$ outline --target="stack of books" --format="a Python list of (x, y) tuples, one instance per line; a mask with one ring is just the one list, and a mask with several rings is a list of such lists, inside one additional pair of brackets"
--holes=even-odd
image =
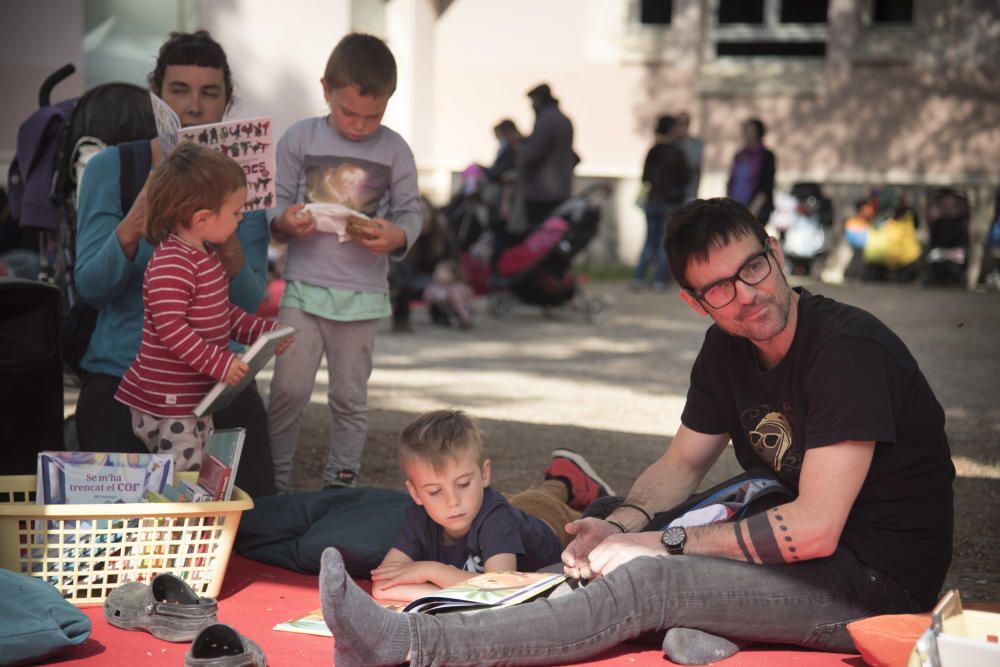
[(148, 502), (198, 502), (227, 501), (231, 499), (246, 433), (246, 428), (214, 430), (206, 442), (202, 462), (196, 483), (191, 483), (186, 480), (179, 480), (176, 485), (168, 485), (159, 491), (149, 489), (143, 498)]
[(46, 451), (38, 453), (36, 483), (36, 504), (103, 504), (110, 503), (227, 501), (231, 499), (246, 433), (246, 428), (215, 430), (206, 441), (202, 465), (196, 482), (174, 479), (174, 459), (168, 454), (113, 453)]

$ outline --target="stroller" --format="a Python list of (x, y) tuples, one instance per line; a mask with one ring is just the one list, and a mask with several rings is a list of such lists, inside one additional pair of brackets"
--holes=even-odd
[(949, 188), (937, 188), (928, 194), (927, 217), (929, 232), (929, 240), (924, 279), (924, 284), (928, 286), (964, 286), (969, 243), (970, 205), (964, 192)]
[[(69, 370), (76, 374), (96, 321), (96, 312), (80, 299), (74, 281), (75, 251), (77, 226), (76, 209), (79, 183), (89, 158), (109, 145), (154, 138), (157, 134), (149, 94), (144, 88), (126, 83), (110, 83), (96, 86), (78, 98), (51, 104), (51, 92), (57, 84), (75, 72), (75, 66), (67, 64), (48, 77), (39, 90), (39, 109), (23, 122), (18, 131), (17, 153), (10, 169), (12, 209), (22, 229), (31, 229), (39, 234), (40, 279), (59, 287), (64, 360)], [(127, 210), (143, 183), (122, 189), (123, 210)]]
[(603, 208), (610, 195), (611, 189), (607, 184), (601, 183), (588, 188), (559, 205), (545, 222), (531, 232), (520, 242), (504, 250), (498, 259), (494, 273), (490, 277), (489, 313), (499, 319), (509, 316), (517, 302), (541, 307), (546, 315), (551, 314), (554, 308), (568, 305), (579, 310), (587, 323), (596, 323), (606, 314), (606, 302), (598, 296), (586, 296), (572, 269), (572, 261), (597, 235)]

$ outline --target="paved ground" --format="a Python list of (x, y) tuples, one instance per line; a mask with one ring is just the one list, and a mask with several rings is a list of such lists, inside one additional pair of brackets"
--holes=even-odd
[[(432, 327), (424, 312), (414, 314), (416, 334), (391, 334), (386, 322), (377, 342), (375, 369), (370, 382), (370, 427), (360, 483), (401, 489), (403, 485), (394, 458), (395, 438), (405, 424), (422, 410), (458, 406), (482, 420), (498, 489), (513, 492), (538, 481), (551, 449), (568, 446), (584, 453), (617, 491), (624, 493), (639, 472), (662, 452), (677, 427), (692, 364), (708, 322), (685, 307), (675, 293), (630, 293), (622, 283), (592, 284), (588, 293), (602, 295), (610, 305), (605, 323), (585, 325), (579, 313), (567, 312), (544, 318), (539, 309), (521, 308), (504, 321), (482, 315), (472, 332)], [(868, 309), (889, 324), (911, 348), (945, 408), (956, 468), (956, 541), (947, 587), (958, 587), (966, 599), (1000, 601), (1000, 375), (1000, 294), (924, 289), (915, 286), (811, 285), (809, 289)], [(319, 488), (328, 432), (325, 372), (321, 370), (305, 420), (302, 440), (296, 459), (295, 483), (300, 489)], [(727, 453), (706, 482), (706, 486), (736, 473), (735, 459)], [(269, 368), (261, 374), (265, 391)]]

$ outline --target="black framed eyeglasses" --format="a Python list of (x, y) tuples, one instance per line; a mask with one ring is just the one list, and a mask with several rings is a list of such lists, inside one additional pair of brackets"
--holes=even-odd
[(754, 286), (760, 283), (770, 275), (771, 267), (769, 256), (769, 249), (765, 249), (750, 256), (733, 276), (715, 281), (699, 292), (688, 289), (690, 294), (714, 309), (720, 309), (732, 302), (736, 296), (736, 281), (738, 280), (750, 286)]

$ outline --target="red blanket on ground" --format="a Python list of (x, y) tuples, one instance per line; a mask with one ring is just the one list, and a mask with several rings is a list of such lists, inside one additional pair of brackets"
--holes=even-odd
[[(231, 625), (261, 646), (267, 656), (269, 667), (291, 667), (332, 664), (333, 639), (272, 630), (277, 623), (300, 616), (320, 607), (317, 578), (252, 561), (232, 555), (219, 601), (219, 621)], [(141, 665), (145, 667), (174, 666), (181, 664), (190, 644), (163, 642), (144, 632), (120, 630), (106, 623), (101, 606), (83, 608), (93, 624), (92, 636), (84, 644), (64, 650), (48, 663), (63, 665)], [(865, 667), (859, 656), (806, 651), (793, 648), (749, 647), (732, 658), (717, 664), (726, 667)], [(578, 665), (650, 667), (665, 667), (672, 664), (664, 659), (659, 648), (625, 643)]]

